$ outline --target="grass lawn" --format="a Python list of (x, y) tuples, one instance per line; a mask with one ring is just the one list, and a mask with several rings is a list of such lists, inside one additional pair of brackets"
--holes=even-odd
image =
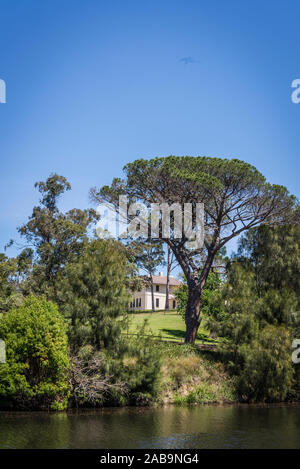
[[(144, 320), (146, 319), (150, 330), (156, 336), (161, 335), (161, 338), (165, 340), (171, 340), (180, 342), (184, 342), (185, 332), (185, 323), (179, 314), (173, 311), (171, 312), (162, 312), (129, 314), (130, 322), (129, 329), (129, 333), (133, 334), (139, 326), (143, 325)], [(200, 328), (198, 332), (198, 336), (197, 342), (211, 343), (216, 342), (208, 337), (209, 333), (207, 330)]]

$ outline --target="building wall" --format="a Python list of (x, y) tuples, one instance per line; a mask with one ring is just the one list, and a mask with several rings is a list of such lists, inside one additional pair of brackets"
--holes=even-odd
[[(134, 292), (133, 299), (135, 306), (131, 306), (129, 310), (151, 310), (152, 308), (151, 290), (149, 286), (149, 288), (143, 290), (139, 292)], [(166, 285), (159, 285), (159, 291), (156, 291), (156, 285), (154, 285), (154, 297), (155, 309), (160, 310), (165, 308), (166, 294)], [(169, 293), (169, 303), (170, 309), (176, 309), (177, 303), (174, 294), (174, 290), (178, 287), (170, 286)], [(175, 301), (175, 305), (174, 306), (173, 301)], [(158, 305), (156, 304), (158, 299)]]

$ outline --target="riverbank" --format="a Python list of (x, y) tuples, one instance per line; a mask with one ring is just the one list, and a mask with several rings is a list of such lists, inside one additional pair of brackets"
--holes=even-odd
[[(160, 364), (158, 384), (156, 393), (152, 395), (141, 390), (133, 400), (125, 394), (125, 400), (115, 395), (113, 401), (111, 395), (94, 405), (85, 406), (84, 401), (79, 405), (80, 409), (88, 408), (92, 410), (109, 408), (112, 406), (116, 408), (158, 408), (170, 405), (174, 407), (182, 406), (187, 407), (191, 405), (231, 405), (235, 404), (252, 405), (243, 401), (239, 396), (237, 390), (237, 383), (238, 377), (231, 374), (222, 354), (216, 350), (204, 350), (199, 347), (169, 342), (158, 341), (152, 344), (160, 356)], [(29, 412), (34, 409), (29, 406), (16, 406), (11, 402), (1, 401), (0, 411), (17, 411), (24, 410)], [(295, 390), (287, 396), (287, 400), (275, 404), (300, 403), (300, 388)], [(72, 397), (68, 405), (68, 411), (77, 408)], [(57, 410), (45, 407), (42, 411)], [(253, 405), (266, 405), (262, 401)], [(134, 361), (130, 365), (135, 366)]]
[(165, 404), (204, 404), (215, 403), (219, 404), (228, 403), (238, 403), (238, 398), (236, 391), (235, 379), (229, 373), (221, 359), (217, 351), (201, 351), (196, 348), (184, 345), (180, 346), (173, 344), (161, 344), (162, 360), (160, 394), (159, 402)]
[[(193, 347), (185, 345), (165, 344), (160, 345), (162, 356), (160, 402), (166, 404), (214, 404), (255, 403), (300, 403), (300, 369), (295, 374), (292, 388), (287, 394), (285, 399), (269, 399), (253, 400), (241, 397), (238, 391), (239, 383), (239, 376), (232, 374), (230, 364), (217, 349), (209, 350), (200, 349), (196, 346)], [(282, 386), (279, 382), (277, 386)]]
[[(177, 312), (171, 311), (163, 312), (130, 314), (130, 326), (128, 330), (130, 334), (134, 334), (143, 323), (147, 319), (147, 326), (153, 337), (160, 336), (163, 342), (158, 341), (156, 345), (160, 350), (162, 358), (159, 392), (155, 404), (180, 404), (237, 403), (238, 399), (235, 387), (235, 380), (229, 374), (217, 351), (218, 341), (209, 337), (209, 331), (204, 328), (199, 329), (195, 347), (187, 346), (183, 344), (185, 333), (185, 325), (183, 319)], [(144, 403), (142, 398), (140, 404)], [(145, 396), (145, 404), (147, 399)]]

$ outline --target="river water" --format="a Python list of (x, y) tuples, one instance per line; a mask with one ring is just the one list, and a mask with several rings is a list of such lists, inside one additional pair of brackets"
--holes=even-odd
[(145, 408), (120, 408), (62, 413), (34, 413), (0, 412), (0, 448), (122, 448), (166, 448), (170, 449), (217, 448), (300, 448), (300, 406), (241, 406), (212, 406)]

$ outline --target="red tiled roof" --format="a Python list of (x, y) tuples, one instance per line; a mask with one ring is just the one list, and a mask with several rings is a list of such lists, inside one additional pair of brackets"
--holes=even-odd
[[(153, 279), (153, 283), (155, 284), (166, 285), (167, 283), (167, 277), (165, 276), (155, 276), (154, 274)], [(173, 277), (170, 276), (169, 281), (169, 285), (172, 286), (179, 286), (183, 283)]]

